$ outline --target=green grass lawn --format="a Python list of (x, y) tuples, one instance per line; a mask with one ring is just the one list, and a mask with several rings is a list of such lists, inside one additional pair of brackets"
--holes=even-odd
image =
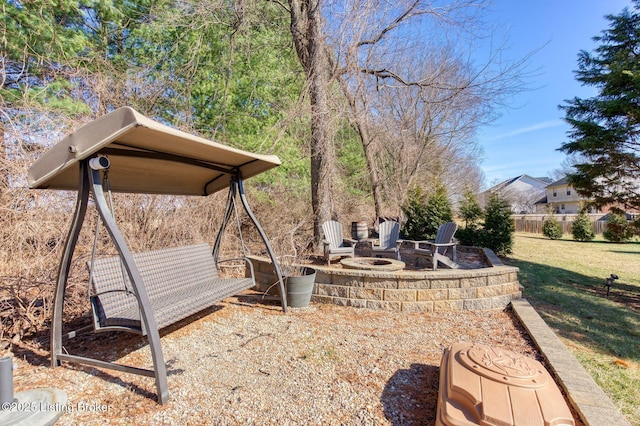
[[(640, 425), (640, 243), (614, 244), (601, 239), (586, 243), (573, 241), (567, 237), (561, 240), (549, 240), (541, 235), (518, 233), (515, 237), (514, 252), (504, 263), (520, 267), (519, 280), (525, 289), (523, 294), (613, 401), (633, 425)], [(620, 277), (611, 288), (611, 295), (606, 298), (605, 280), (612, 272)]]

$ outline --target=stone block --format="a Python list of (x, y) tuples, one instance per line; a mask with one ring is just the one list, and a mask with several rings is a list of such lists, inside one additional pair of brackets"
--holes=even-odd
[(398, 289), (398, 280), (394, 278), (365, 277), (363, 279), (365, 289), (366, 288), (370, 288), (391, 289)]
[(353, 299), (381, 300), (382, 300), (384, 289), (369, 288), (355, 287), (350, 287), (349, 297)]
[(337, 285), (355, 287), (363, 287), (364, 285), (363, 278), (358, 276), (346, 275), (334, 275), (332, 278), (332, 284)]
[(508, 273), (502, 273), (504, 274), (500, 274), (492, 275), (487, 277), (488, 279), (487, 285), (492, 286), (490, 285), (495, 285), (504, 284), (510, 282), (510, 274)]
[(453, 278), (451, 279), (435, 279), (431, 280), (431, 287), (432, 289), (455, 288), (460, 287), (460, 280), (457, 278)]
[(417, 300), (416, 290), (406, 290), (386, 289), (384, 292), (383, 299), (386, 301), (414, 302)]
[[(379, 309), (402, 310), (413, 312), (447, 311), (456, 309), (479, 310), (503, 308), (513, 299), (521, 297), (523, 289), (518, 281), (518, 268), (502, 265), (495, 268), (485, 268), (474, 270), (452, 270), (444, 268), (435, 272), (430, 270), (395, 273), (385, 273), (337, 269), (318, 267), (312, 300), (322, 303), (335, 303), (343, 306), (364, 307), (374, 307)], [(256, 290), (264, 291), (275, 282), (275, 276), (271, 263), (267, 258), (252, 258), (256, 275)], [(270, 294), (277, 295), (278, 290), (277, 286), (272, 286)]]
[(264, 260), (257, 259), (253, 258), (254, 259), (250, 259), (253, 265), (255, 273), (256, 272), (268, 273), (273, 274), (273, 268), (271, 263)]
[[(266, 291), (269, 286), (275, 281), (275, 279), (272, 274), (267, 274), (259, 272), (255, 272), (255, 274), (256, 288), (260, 291)], [(274, 290), (276, 287), (278, 286), (274, 286)], [(271, 292), (270, 290), (270, 294), (272, 294)]]
[(498, 296), (494, 297), (491, 298), (493, 308), (503, 308), (507, 306), (511, 301), (513, 297), (510, 293), (509, 295)]
[(367, 300), (361, 299), (348, 299), (348, 306), (350, 306), (356, 308), (367, 308)]
[(401, 310), (405, 312), (424, 313), (429, 312), (433, 312), (434, 308), (433, 306), (433, 302), (403, 302), (402, 305)]
[(462, 310), (464, 306), (463, 300), (439, 300), (434, 302), (434, 311), (449, 311)]
[(351, 300), (347, 298), (332, 297), (332, 303), (339, 306), (350, 306), (350, 302)]
[(464, 300), (464, 310), (490, 310), (494, 308), (492, 298), (483, 298), (481, 299), (472, 299)]
[(429, 290), (417, 290), (417, 301), (421, 302), (423, 301), (446, 300), (448, 297), (448, 289), (433, 289)]
[(465, 278), (461, 278), (460, 281), (460, 287), (463, 288), (477, 287), (486, 286), (487, 284), (487, 277), (485, 276), (477, 276), (475, 277)]
[(317, 284), (317, 294), (327, 296), (347, 298), (349, 297), (349, 287), (343, 286), (339, 286), (328, 284)]
[(448, 291), (448, 299), (453, 300), (465, 299), (476, 298), (477, 296), (477, 288), (449, 288)]
[(315, 294), (312, 294), (311, 298), (311, 302), (316, 303), (321, 303), (330, 304), (334, 303), (332, 297), (327, 296), (323, 296)]
[(501, 296), (510, 293), (510, 287), (507, 283), (506, 285), (495, 285), (479, 288), (478, 287), (477, 297), (481, 298), (490, 297)]
[(316, 277), (316, 283), (327, 284), (332, 284), (332, 275), (326, 272), (319, 270), (317, 270)]
[(367, 308), (380, 310), (397, 311), (401, 311), (402, 307), (402, 302), (391, 302), (371, 300), (367, 300)]
[(508, 292), (515, 293), (522, 291), (523, 287), (521, 286), (519, 282), (515, 281), (517, 282), (512, 282), (508, 284)]
[(398, 289), (427, 289), (431, 288), (430, 280), (426, 278), (406, 279), (400, 278), (398, 281)]

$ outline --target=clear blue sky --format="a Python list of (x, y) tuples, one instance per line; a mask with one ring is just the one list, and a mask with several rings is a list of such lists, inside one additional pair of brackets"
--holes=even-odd
[(571, 129), (563, 120), (564, 114), (557, 106), (576, 96), (586, 98), (598, 93), (592, 88), (583, 87), (575, 79), (573, 71), (577, 69), (577, 56), (580, 50), (590, 51), (597, 46), (591, 38), (610, 26), (604, 16), (608, 14), (617, 15), (632, 3), (628, 0), (495, 0), (490, 18), (501, 31), (507, 31), (510, 57), (523, 57), (528, 53), (540, 48), (531, 58), (527, 70), (533, 72), (537, 70), (536, 75), (528, 79), (528, 85), (532, 90), (519, 93), (510, 102), (511, 109), (500, 108), (500, 118), (491, 124), (480, 129), (478, 139), (484, 151), (484, 159), (481, 166), (485, 174), (485, 188), (499, 181), (525, 174), (536, 177), (548, 176), (551, 171), (559, 168), (566, 155), (555, 150), (567, 139), (567, 131)]

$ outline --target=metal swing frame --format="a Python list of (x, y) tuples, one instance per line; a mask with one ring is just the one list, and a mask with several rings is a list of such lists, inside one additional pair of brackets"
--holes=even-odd
[[(132, 254), (108, 206), (104, 193), (99, 170), (94, 170), (89, 164), (91, 157), (78, 161), (79, 177), (77, 198), (73, 217), (64, 248), (59, 268), (54, 298), (51, 331), (51, 366), (57, 368), (63, 361), (68, 362), (115, 370), (155, 378), (156, 389), (159, 403), (163, 404), (167, 402), (169, 397), (166, 368), (157, 325), (143, 279), (136, 265)], [(90, 194), (93, 199), (99, 215), (116, 249), (132, 285), (133, 292), (140, 308), (140, 316), (146, 330), (153, 363), (153, 370), (139, 368), (77, 355), (65, 353), (62, 339), (75, 337), (79, 333), (91, 327), (71, 332), (63, 335), (63, 319), (64, 299), (73, 256), (86, 215)], [(223, 235), (233, 212), (235, 200), (239, 197), (246, 213), (255, 226), (265, 245), (278, 279), (283, 312), (287, 311), (286, 293), (283, 280), (282, 272), (268, 238), (250, 208), (245, 195), (241, 173), (237, 169), (230, 178), (229, 191), (224, 218), (216, 239), (212, 255), (217, 264)]]

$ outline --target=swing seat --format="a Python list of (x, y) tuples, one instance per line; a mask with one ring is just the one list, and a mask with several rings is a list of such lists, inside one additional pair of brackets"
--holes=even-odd
[[(250, 277), (242, 278), (219, 278), (217, 270), (217, 266), (209, 246), (206, 243), (133, 254), (133, 258), (142, 278), (158, 328), (163, 328), (199, 312), (226, 298), (255, 286), (255, 278), (251, 261), (245, 257), (225, 260), (244, 260), (250, 273)], [(95, 331), (120, 330), (146, 335), (146, 331), (140, 317), (140, 308), (128, 277), (120, 258), (117, 256), (94, 260), (92, 275), (92, 306)]]

